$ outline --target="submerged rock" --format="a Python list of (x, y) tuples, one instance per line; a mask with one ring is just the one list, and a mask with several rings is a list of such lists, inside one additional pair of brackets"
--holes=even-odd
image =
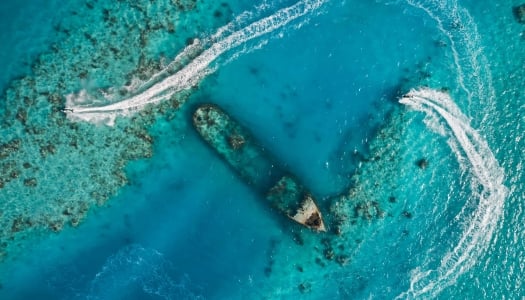
[(298, 285), (298, 287), (299, 291), (304, 294), (307, 293), (311, 292), (311, 284), (307, 282), (304, 282)]
[(407, 211), (403, 211), (402, 214), (405, 218), (410, 219), (412, 218), (412, 213), (411, 213)]
[(326, 249), (325, 249), (323, 253), (325, 258), (328, 260), (333, 260), (335, 255), (335, 254), (332, 248), (328, 248)]
[(24, 179), (24, 185), (28, 187), (33, 187), (37, 186), (37, 182), (36, 178), (26, 178), (28, 179)]
[(12, 222), (11, 229), (11, 233), (15, 233), (21, 231), (34, 225), (32, 221), (28, 218), (23, 216), (17, 216)]
[(338, 255), (336, 258), (337, 263), (342, 266), (343, 266), (347, 265), (350, 260), (350, 258), (346, 255)]
[(196, 1), (194, 0), (172, 0), (172, 3), (181, 11), (187, 11), (195, 9), (196, 5)]
[(0, 159), (6, 158), (14, 152), (18, 151), (21, 145), (21, 142), (18, 138), (4, 144), (0, 144)]
[(424, 158), (422, 158), (416, 161), (416, 165), (421, 169), (426, 169), (428, 165), (428, 161)]
[(64, 225), (62, 221), (60, 220), (53, 220), (48, 223), (49, 228), (54, 232), (60, 232), (63, 228)]
[(516, 19), (519, 23), (525, 24), (525, 3), (517, 6), (515, 6), (513, 8), (513, 12)]

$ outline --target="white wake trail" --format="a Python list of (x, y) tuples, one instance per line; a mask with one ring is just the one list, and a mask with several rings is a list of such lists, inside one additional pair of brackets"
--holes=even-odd
[[(458, 243), (443, 257), (438, 268), (434, 270), (424, 270), (417, 268), (412, 271), (410, 289), (397, 298), (407, 298), (435, 297), (445, 288), (455, 283), (458, 278), (472, 267), (489, 246), (502, 216), (505, 198), (508, 193), (507, 189), (503, 184), (504, 172), (496, 160), (485, 139), (471, 127), (471, 121), (479, 121), (475, 124), (489, 124), (495, 105), (495, 94), (488, 62), (483, 53), (482, 42), (474, 20), (467, 10), (459, 5), (457, 0), (405, 0), (408, 4), (423, 11), (436, 22), (438, 28), (448, 40), (452, 53), (457, 75), (457, 87), (465, 94), (467, 102), (463, 105), (469, 114), (467, 118), (449, 95), (439, 91), (428, 89), (413, 90), (400, 100), (400, 102), (426, 114), (425, 125), (438, 133), (449, 137), (448, 143), (457, 158), (462, 172), (470, 173), (469, 177), (472, 193), (467, 200), (467, 204), (455, 218), (465, 222)], [(466, 208), (467, 205), (475, 208), (473, 212)]]
[[(466, 93), (468, 104), (468, 110), (470, 111), (474, 101), (479, 101), (475, 104), (484, 108), (484, 112), (491, 111), (494, 109), (492, 101), (495, 97), (495, 93), (492, 82), (492, 78), (487, 58), (484, 56), (481, 38), (474, 20), (467, 10), (459, 5), (457, 0), (405, 0), (408, 4), (425, 12), (429, 17), (435, 21), (439, 30), (447, 37), (453, 57), (457, 74), (457, 85)], [(486, 118), (491, 113), (487, 113), (480, 118)]]
[(398, 298), (412, 298), (416, 299), (426, 296), (436, 297), (444, 288), (455, 283), (458, 277), (471, 268), (488, 247), (503, 213), (504, 201), (508, 191), (504, 184), (504, 173), (487, 143), (479, 133), (471, 127), (467, 118), (447, 93), (426, 88), (412, 90), (399, 101), (413, 109), (426, 113), (426, 123), (433, 130), (450, 138), (450, 144), (459, 147), (450, 147), (459, 160), (468, 163), (468, 170), (471, 174), (471, 185), (473, 192), (471, 196), (477, 198), (477, 207), (465, 222), (465, 226), (458, 242), (442, 259), (439, 267), (435, 270), (414, 270), (411, 276), (410, 290), (402, 294)]
[[(92, 96), (84, 91), (66, 96), (66, 112), (69, 119), (113, 125), (116, 117), (129, 115), (136, 111), (143, 109), (146, 105), (160, 102), (169, 99), (176, 93), (196, 85), (207, 75), (213, 72), (214, 68), (209, 67), (212, 62), (225, 53), (238, 47), (249, 41), (270, 33), (285, 26), (291, 22), (316, 10), (322, 6), (326, 0), (302, 0), (291, 6), (279, 10), (273, 14), (252, 23), (238, 30), (234, 29), (240, 21), (236, 20), (230, 24), (221, 28), (210, 39), (211, 43), (199, 54), (174, 74), (167, 77), (154, 84), (149, 81), (145, 83), (149, 86), (138, 94), (118, 102), (102, 106), (89, 106), (92, 102)], [(185, 58), (189, 56), (188, 51), (198, 49), (199, 44), (190, 46), (190, 50), (186, 49), (171, 63), (157, 74), (153, 76), (154, 79), (165, 76), (168, 69), (178, 64)], [(250, 16), (247, 12), (243, 17)]]

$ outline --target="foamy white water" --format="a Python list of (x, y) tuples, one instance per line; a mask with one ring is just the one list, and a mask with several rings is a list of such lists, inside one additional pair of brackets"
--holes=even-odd
[[(488, 247), (502, 215), (505, 198), (508, 192), (503, 184), (504, 172), (496, 160), (485, 139), (471, 127), (471, 123), (484, 124), (488, 123), (494, 109), (495, 93), (487, 60), (483, 53), (482, 43), (475, 21), (466, 9), (460, 6), (456, 0), (405, 0), (408, 4), (423, 11), (436, 22), (436, 26), (448, 40), (453, 57), (459, 90), (465, 94), (467, 115), (462, 112), (448, 94), (435, 90), (427, 89), (413, 90), (399, 102), (426, 113), (425, 125), (430, 129), (449, 138), (448, 144), (456, 156), (462, 172), (470, 173), (470, 183), (472, 192), (465, 206), (455, 219), (464, 222), (463, 232), (455, 247), (442, 258), (440, 266), (434, 270), (425, 270), (418, 268), (412, 271), (410, 289), (398, 297), (403, 298), (435, 297), (445, 288), (455, 283), (458, 278), (472, 267)], [(468, 212), (467, 205), (475, 205), (475, 212)], [(472, 115), (473, 110), (479, 115)]]
[[(238, 19), (218, 30), (210, 39), (211, 44), (174, 74), (163, 79), (156, 83), (152, 84), (155, 79), (164, 76), (166, 70), (179, 63), (191, 54), (187, 53), (198, 50), (198, 45), (191, 45), (175, 58), (174, 62), (169, 64), (165, 69), (154, 75), (152, 80), (148, 80), (145, 84), (150, 86), (131, 97), (118, 102), (102, 106), (93, 106), (94, 100), (85, 90), (75, 94), (66, 95), (66, 112), (69, 119), (113, 125), (117, 116), (126, 116), (142, 109), (147, 105), (157, 103), (173, 97), (175, 93), (195, 86), (207, 75), (215, 70), (209, 65), (223, 54), (240, 46), (249, 41), (268, 34), (282, 28), (291, 22), (316, 10), (322, 6), (326, 0), (304, 0), (286, 8), (281, 9), (269, 16), (263, 18), (235, 31), (231, 31), (242, 19)], [(248, 17), (249, 13), (241, 14), (241, 18)], [(240, 53), (247, 52), (246, 49), (241, 49)]]
[(444, 288), (455, 283), (458, 277), (470, 269), (487, 249), (492, 239), (498, 223), (502, 217), (505, 198), (508, 192), (503, 183), (504, 173), (484, 138), (477, 131), (471, 127), (467, 118), (447, 93), (427, 88), (412, 90), (399, 101), (401, 103), (426, 114), (425, 122), (429, 128), (449, 138), (449, 145), (463, 168), (470, 173), (470, 183), (472, 191), (468, 203), (477, 203), (475, 210), (468, 216), (464, 211), (460, 212), (464, 226), (460, 238), (455, 246), (446, 253), (437, 269), (433, 270), (423, 270), (419, 268), (412, 271), (410, 289), (398, 297), (416, 299), (426, 296), (436, 297)]
[[(473, 105), (484, 107), (484, 115), (478, 116), (481, 118), (486, 118), (494, 108), (493, 101), (495, 97), (495, 93), (492, 82), (492, 78), (488, 62), (483, 53), (482, 42), (475, 21), (468, 11), (457, 3), (457, 0), (406, 0), (408, 4), (417, 8), (425, 12), (429, 17), (435, 21), (438, 29), (447, 37), (453, 57), (457, 75), (457, 85), (466, 95), (469, 115)], [(478, 109), (475, 111), (482, 111)]]

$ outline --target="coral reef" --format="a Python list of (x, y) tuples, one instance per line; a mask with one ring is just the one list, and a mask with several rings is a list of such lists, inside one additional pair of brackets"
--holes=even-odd
[[(98, 98), (90, 100), (105, 103), (112, 100), (105, 97), (112, 87), (120, 87), (119, 96), (124, 97), (133, 92), (128, 86), (165, 68), (164, 60), (184, 48), (187, 39), (198, 35), (201, 29), (222, 26), (210, 12), (208, 20), (200, 14), (191, 12), (197, 5), (196, 1), (174, 1), (166, 0), (152, 3), (148, 1), (86, 2), (86, 7), (71, 12), (71, 16), (54, 25), (60, 43), (53, 44), (32, 63), (32, 74), (14, 79), (0, 97), (2, 120), (0, 130), (0, 261), (24, 245), (19, 242), (49, 232), (60, 232), (67, 225), (78, 226), (92, 207), (103, 205), (128, 183), (125, 168), (129, 161), (152, 157), (155, 139), (148, 130), (157, 118), (172, 116), (192, 91), (183, 91), (160, 105), (147, 108), (129, 119), (118, 119), (114, 128), (84, 123), (75, 123), (65, 118), (65, 95), (84, 88)], [(213, 3), (205, 10), (212, 12), (223, 7)], [(88, 22), (91, 26), (82, 26)]]

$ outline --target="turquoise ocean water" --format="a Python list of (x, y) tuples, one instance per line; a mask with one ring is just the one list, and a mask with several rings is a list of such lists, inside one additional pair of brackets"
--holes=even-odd
[[(522, 172), (525, 159), (525, 23), (519, 23), (518, 0), (490, 1), (453, 0), (343, 1), (328, 0), (226, 1), (190, 0), (132, 1), (33, 1), (0, 3), (0, 61), (3, 68), (0, 87), (0, 299), (504, 299), (525, 298), (525, 179)], [(248, 185), (198, 136), (191, 123), (192, 112), (202, 103), (215, 103), (250, 131), (255, 139), (314, 194), (329, 230), (318, 234), (289, 221)]]

